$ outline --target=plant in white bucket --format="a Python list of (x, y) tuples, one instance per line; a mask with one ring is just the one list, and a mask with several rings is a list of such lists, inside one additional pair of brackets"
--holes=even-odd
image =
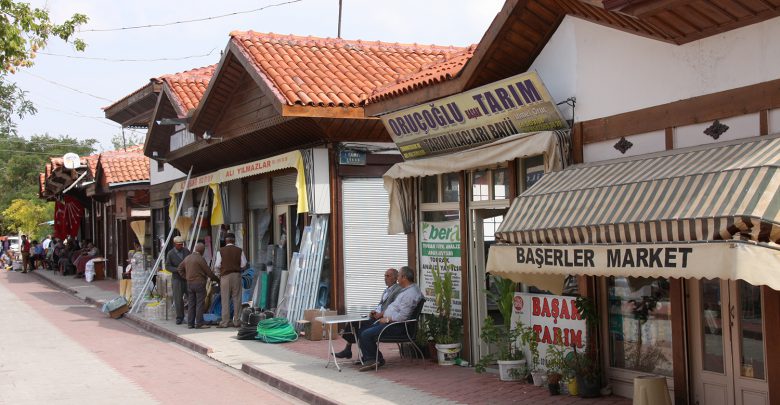
[(460, 339), (462, 334), (462, 324), (459, 319), (452, 317), (453, 286), (452, 273), (448, 271), (437, 268), (433, 268), (432, 270), (437, 316), (428, 323), (433, 328), (432, 333), (438, 355), (438, 363), (441, 365), (454, 365), (456, 360), (459, 356), (461, 349)]

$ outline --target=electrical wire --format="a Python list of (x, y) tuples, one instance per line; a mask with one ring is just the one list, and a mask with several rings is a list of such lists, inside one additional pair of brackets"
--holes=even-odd
[(237, 15), (258, 12), (269, 8), (282, 6), (300, 2), (304, 0), (292, 0), (284, 2), (277, 3), (250, 10), (234, 12), (225, 14), (201, 18), (177, 21), (167, 23), (153, 24), (115, 28), (93, 29), (85, 29), (79, 31), (81, 32), (100, 32), (121, 31), (148, 28), (155, 28), (175, 25), (195, 22), (199, 22), (218, 19)]
[(272, 318), (268, 319), (262, 320), (257, 324), (257, 339), (267, 343), (280, 343), (291, 342), (297, 340), (298, 336), (296, 332), (288, 322), (286, 318)]
[(70, 90), (75, 92), (108, 102), (115, 102), (113, 100), (99, 96), (86, 92), (77, 89), (57, 82), (51, 80), (30, 72), (26, 70), (20, 70), (20, 72), (31, 76), (50, 83)]
[(206, 57), (212, 55), (217, 48), (212, 48), (212, 50), (205, 54), (195, 55), (180, 57), (161, 58), (143, 59), (119, 59), (99, 57), (93, 57), (73, 55), (67, 55), (44, 52), (38, 52), (38, 54), (50, 56), (61, 57), (75, 59), (89, 60), (111, 62), (146, 62), (169, 61), (174, 61)]

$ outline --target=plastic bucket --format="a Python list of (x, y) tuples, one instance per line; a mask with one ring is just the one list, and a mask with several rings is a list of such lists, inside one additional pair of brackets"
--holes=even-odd
[(455, 365), (455, 360), (458, 356), (461, 349), (461, 343), (455, 343), (453, 344), (436, 344), (436, 348), (438, 357), (438, 365)]

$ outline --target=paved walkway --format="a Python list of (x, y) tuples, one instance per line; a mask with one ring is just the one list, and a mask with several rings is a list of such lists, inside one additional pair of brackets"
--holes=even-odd
[[(354, 366), (348, 365), (340, 373), (331, 366), (326, 369), (327, 343), (302, 340), (292, 343), (274, 345), (253, 341), (237, 341), (235, 329), (188, 330), (185, 325), (175, 325), (172, 319), (147, 321), (135, 316), (129, 316), (130, 320), (151, 331), (199, 352), (203, 353), (220, 362), (245, 372), (307, 402), (314, 403), (361, 403), (384, 404), (390, 403), (447, 404), (455, 403), (492, 404), (514, 403), (521, 404), (602, 404), (629, 405), (631, 400), (614, 396), (595, 399), (584, 399), (567, 396), (550, 396), (546, 389), (520, 383), (500, 382), (495, 374), (476, 374), (472, 368), (439, 366), (429, 361), (401, 359), (394, 345), (382, 345), (387, 364), (377, 372), (359, 372)], [(84, 280), (56, 275), (49, 271), (37, 271), (31, 274), (53, 283), (90, 303), (99, 303), (118, 296), (118, 282), (108, 280), (87, 284)], [(116, 285), (116, 293), (110, 291), (111, 282)]]

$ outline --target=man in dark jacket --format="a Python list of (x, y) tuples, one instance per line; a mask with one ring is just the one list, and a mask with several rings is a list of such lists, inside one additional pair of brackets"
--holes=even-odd
[(205, 250), (205, 244), (198, 242), (195, 247), (195, 251), (184, 259), (178, 267), (178, 273), (187, 281), (188, 301), (188, 328), (193, 328), (204, 329), (210, 327), (204, 324), (203, 316), (206, 291), (206, 282), (210, 279), (217, 281), (219, 280), (210, 269), (208, 264), (202, 256)]
[(241, 248), (235, 246), (235, 234), (229, 233), (225, 237), (226, 245), (218, 250), (215, 260), (215, 266), (220, 278), (221, 312), (221, 321), (217, 328), (225, 328), (229, 326), (231, 322), (230, 311), (231, 300), (234, 308), (232, 322), (233, 326), (237, 327), (241, 327), (239, 316), (241, 309), (241, 272), (247, 265), (247, 260)]
[(177, 270), (182, 261), (191, 253), (184, 245), (184, 239), (180, 236), (174, 237), (174, 248), (169, 251), (166, 256), (166, 269), (172, 272), (172, 279), (173, 301), (176, 311), (176, 324), (182, 324), (184, 317), (184, 296), (187, 292), (187, 287), (186, 280), (180, 276)]

